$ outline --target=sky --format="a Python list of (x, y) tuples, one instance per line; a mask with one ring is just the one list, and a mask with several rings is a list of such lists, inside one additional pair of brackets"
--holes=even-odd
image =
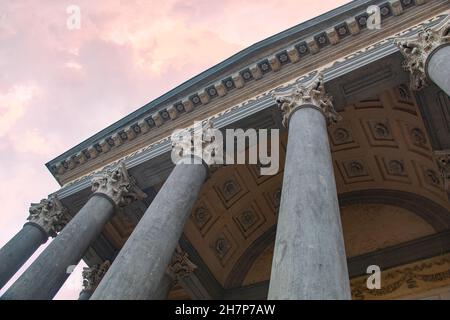
[[(30, 203), (39, 201), (58, 189), (58, 184), (47, 170), (44, 164), (102, 129), (190, 78), (254, 43), (351, 1), (343, 0), (221, 0), (125, 0), (93, 1), (83, 0), (0, 0), (0, 202), (2, 206), (0, 213), (0, 247), (7, 243), (21, 228), (26, 220)], [(81, 262), (54, 299), (77, 299), (82, 285)], [(44, 244), (0, 292), (0, 296), (46, 246)], [(77, 9), (80, 19), (76, 20)]]

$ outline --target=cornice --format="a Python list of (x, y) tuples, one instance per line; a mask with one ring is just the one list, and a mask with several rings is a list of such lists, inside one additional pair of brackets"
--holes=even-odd
[[(239, 120), (253, 115), (265, 109), (275, 106), (276, 103), (272, 96), (275, 92), (280, 93), (286, 93), (293, 87), (309, 81), (317, 74), (317, 70), (313, 70), (276, 87), (270, 89), (240, 103), (215, 113), (208, 114), (198, 118), (204, 121), (212, 121), (215, 128), (223, 128)], [(398, 51), (394, 43), (394, 39), (399, 36), (409, 35), (419, 31), (423, 25), (416, 25), (416, 26), (393, 35), (369, 46), (354, 52), (352, 54), (339, 59), (319, 70), (323, 73), (325, 84), (353, 70), (393, 54)], [(94, 170), (65, 184), (58, 193), (60, 198), (64, 198), (88, 187), (91, 177), (114, 166), (121, 161), (130, 169), (170, 151), (171, 147), (170, 135), (167, 135), (139, 149), (129, 153), (105, 166)], [(445, 17), (445, 15), (440, 15), (424, 22), (427, 25), (435, 25)]]
[[(379, 31), (366, 29), (362, 21), (368, 15), (363, 12), (371, 4), (379, 5), (384, 15), (383, 24), (396, 26), (403, 25), (408, 12), (413, 19), (420, 19), (424, 15), (442, 11), (444, 0), (418, 0), (414, 1), (402, 0), (392, 0), (390, 1), (356, 1), (290, 29), (253, 46), (219, 64), (234, 63), (239, 67), (238, 71), (220, 74), (216, 77), (204, 76), (210, 80), (203, 86), (191, 85), (183, 96), (175, 90), (174, 96), (170, 103), (160, 98), (149, 104), (148, 110), (140, 109), (96, 135), (48, 163), (47, 166), (58, 181), (62, 184), (74, 179), (98, 166), (122, 156), (134, 149), (158, 139), (173, 128), (173, 124), (180, 123), (194, 113), (198, 116), (197, 110), (207, 109), (208, 106), (231, 100), (229, 96), (238, 96), (254, 83), (264, 83), (266, 78), (271, 81), (271, 75), (289, 75), (289, 69), (298, 70), (297, 65), (308, 66), (324, 52), (328, 60), (339, 55), (340, 47), (347, 47), (352, 41), (357, 45), (366, 41), (368, 36), (373, 41), (393, 31), (386, 27)], [(401, 24), (392, 23), (400, 16), (404, 17)], [(424, 6), (425, 1), (427, 10), (423, 10)], [(269, 55), (264, 56), (264, 52), (269, 52)], [(199, 75), (207, 74), (210, 70)], [(327, 64), (326, 60), (321, 62)], [(246, 61), (251, 63), (245, 65)]]

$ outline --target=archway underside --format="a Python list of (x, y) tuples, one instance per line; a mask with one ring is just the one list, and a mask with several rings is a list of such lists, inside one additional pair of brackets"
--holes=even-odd
[[(336, 180), (340, 201), (347, 255), (350, 261), (369, 254), (434, 236), (450, 229), (450, 203), (444, 190), (422, 119), (414, 99), (406, 85), (402, 85), (348, 106), (341, 113), (343, 120), (328, 128)], [(214, 172), (205, 184), (185, 229), (184, 234), (220, 284), (226, 289), (252, 285), (266, 281), (270, 278), (270, 269), (283, 174), (284, 156), (288, 139), (285, 133), (281, 135), (280, 150), (280, 169), (278, 174), (273, 176), (260, 176), (258, 165), (240, 165), (226, 166)], [(179, 288), (175, 288), (170, 297), (183, 296)], [(357, 272), (352, 276), (357, 280)]]

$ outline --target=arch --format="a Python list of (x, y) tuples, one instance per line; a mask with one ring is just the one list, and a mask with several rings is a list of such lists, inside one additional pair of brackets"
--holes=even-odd
[[(450, 229), (450, 212), (446, 209), (433, 201), (421, 196), (411, 193), (401, 191), (382, 189), (372, 189), (370, 190), (364, 190), (345, 193), (339, 195), (339, 202), (340, 206), (347, 206), (357, 204), (384, 204), (391, 205), (403, 208), (417, 215), (431, 225), (436, 232), (439, 232)], [(225, 282), (225, 288), (234, 288), (240, 286), (257, 258), (263, 253), (263, 251), (275, 241), (276, 229), (276, 225), (274, 225), (252, 243), (241, 256), (234, 265)]]

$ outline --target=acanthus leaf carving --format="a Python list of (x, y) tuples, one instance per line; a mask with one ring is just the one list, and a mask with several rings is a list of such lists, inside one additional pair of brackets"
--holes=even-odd
[(56, 194), (52, 194), (54, 195), (49, 195), (47, 199), (43, 199), (38, 203), (31, 203), (29, 210), (29, 215), (27, 219), (30, 223), (33, 223), (38, 225), (46, 232), (49, 237), (55, 237), (64, 227), (70, 220), (70, 217), (67, 210), (58, 198)]
[(442, 150), (440, 151), (435, 151), (434, 154), (436, 161), (440, 171), (443, 182), (444, 188), (448, 195), (450, 200), (450, 150)]
[(122, 207), (127, 205), (134, 201), (143, 199), (148, 196), (137, 186), (135, 179), (129, 175), (123, 161), (116, 168), (107, 170), (103, 173), (92, 178), (92, 191), (95, 193), (101, 193), (109, 197), (117, 206)]
[(323, 73), (316, 73), (318, 74), (307, 83), (294, 86), (286, 93), (280, 93), (274, 92), (273, 96), (276, 100), (283, 114), (283, 125), (287, 127), (291, 115), (297, 110), (301, 108), (313, 106), (322, 112), (326, 119), (328, 124), (336, 122), (342, 118), (335, 110), (332, 101), (332, 97), (326, 93), (324, 86)]

